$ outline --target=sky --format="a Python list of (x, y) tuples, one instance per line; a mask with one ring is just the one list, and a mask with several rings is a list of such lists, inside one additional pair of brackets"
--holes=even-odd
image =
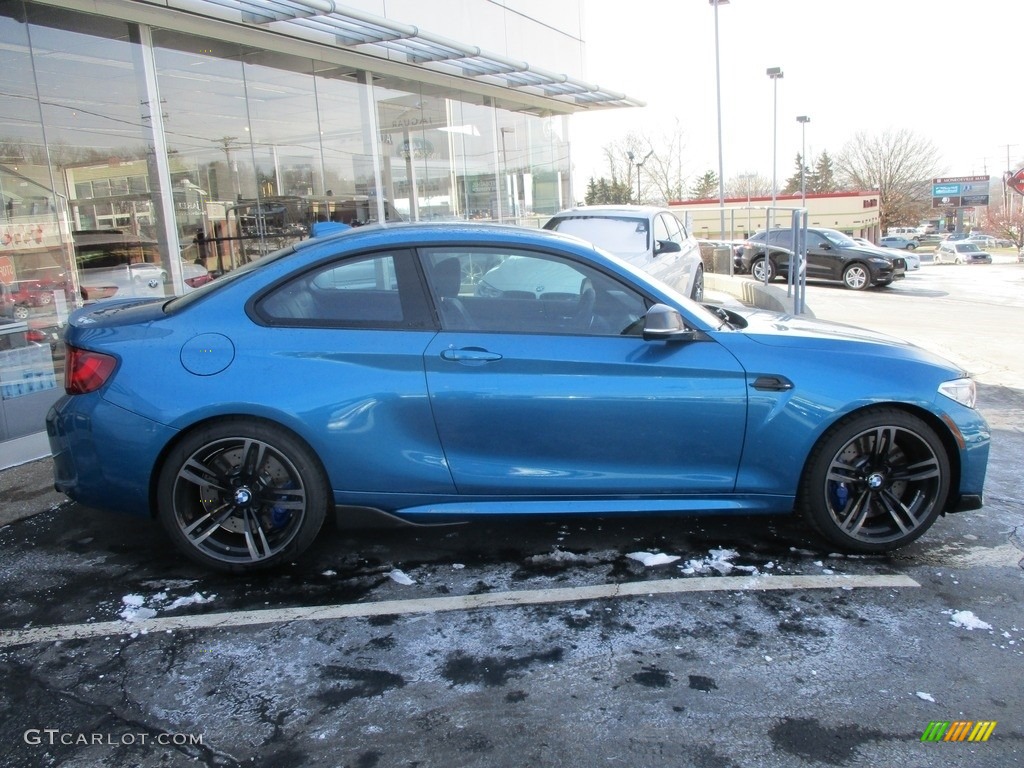
[[(1000, 178), (1009, 165), (1016, 169), (1024, 164), (1024, 0), (766, 0), (733, 0), (718, 7), (724, 180), (751, 172), (772, 179), (774, 125), (777, 131), (776, 177), (780, 186), (794, 171), (803, 136), (796, 116), (806, 114), (806, 156), (812, 161), (824, 150), (834, 157), (860, 132), (870, 136), (906, 129), (934, 144), (940, 155), (940, 176), (993, 175)], [(633, 131), (646, 133), (657, 147), (672, 138), (677, 119), (682, 130), (683, 172), (688, 186), (707, 170), (718, 171), (714, 7), (706, 0), (582, 0), (587, 81), (647, 103), (645, 107), (578, 113), (571, 120), (574, 181), (578, 194), (591, 176), (609, 175), (601, 148)], [(765, 72), (770, 67), (781, 67), (784, 77), (774, 83)]]

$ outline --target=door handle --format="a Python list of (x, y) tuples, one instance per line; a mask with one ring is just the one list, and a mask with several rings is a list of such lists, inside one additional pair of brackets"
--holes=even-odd
[(481, 348), (473, 347), (466, 348), (448, 348), (441, 352), (441, 358), (447, 361), (458, 362), (472, 364), (481, 364), (502, 359), (502, 355)]
[(766, 391), (781, 392), (793, 389), (794, 385), (788, 378), (780, 375), (764, 375), (759, 377), (750, 385), (755, 389), (761, 391)]

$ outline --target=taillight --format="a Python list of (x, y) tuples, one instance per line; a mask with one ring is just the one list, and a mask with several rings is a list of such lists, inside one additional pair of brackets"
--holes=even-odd
[(116, 366), (117, 360), (112, 356), (73, 347), (69, 345), (66, 347), (65, 364), (65, 390), (69, 395), (90, 393), (98, 389), (105, 384)]
[(185, 279), (184, 282), (192, 288), (196, 288), (212, 281), (213, 277), (207, 273), (193, 278)]

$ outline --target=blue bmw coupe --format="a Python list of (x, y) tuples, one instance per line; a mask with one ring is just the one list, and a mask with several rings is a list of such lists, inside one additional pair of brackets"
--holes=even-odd
[(862, 554), (890, 550), (917, 539), (943, 513), (980, 507), (990, 441), (988, 425), (975, 409), (975, 385), (959, 368), (913, 345), (856, 328), (756, 310), (708, 308), (582, 240), (550, 232), (503, 226), (448, 223), (368, 226), (312, 239), (252, 262), (180, 298), (110, 300), (73, 312), (67, 330), (66, 393), (46, 417), (58, 489), (84, 505), (158, 518), (182, 553), (214, 569), (244, 571), (292, 560), (312, 543), (330, 510), (340, 519), (369, 510), (414, 523), (455, 521), (494, 515), (567, 515), (795, 513), (832, 547)]

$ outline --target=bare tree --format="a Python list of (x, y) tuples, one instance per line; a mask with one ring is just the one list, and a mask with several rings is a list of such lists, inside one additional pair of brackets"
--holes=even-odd
[(737, 175), (726, 181), (725, 190), (727, 198), (748, 198), (765, 197), (771, 195), (771, 180), (758, 174), (747, 173)]
[(612, 186), (624, 184), (634, 191), (636, 203), (663, 204), (671, 200), (685, 199), (685, 178), (682, 174), (683, 156), (682, 128), (677, 119), (674, 130), (654, 140), (645, 133), (632, 132), (602, 148)]
[(985, 231), (995, 233), (1012, 241), (1017, 249), (1024, 249), (1024, 198), (1018, 198), (1009, 209), (1003, 207), (989, 206), (984, 222)]
[(845, 187), (863, 190), (879, 190), (880, 225), (883, 232), (892, 226), (917, 224), (930, 210), (929, 188), (926, 181), (939, 175), (939, 152), (930, 141), (918, 136), (908, 129), (896, 131), (887, 131), (875, 136), (859, 133), (845, 145), (835, 163), (837, 173)]
[(683, 174), (684, 151), (683, 130), (677, 117), (673, 129), (663, 134), (654, 141), (648, 140), (646, 144), (655, 151), (643, 164), (641, 176), (641, 184), (645, 199), (660, 204), (670, 201), (679, 201), (685, 199), (686, 193), (685, 182), (686, 178)]

